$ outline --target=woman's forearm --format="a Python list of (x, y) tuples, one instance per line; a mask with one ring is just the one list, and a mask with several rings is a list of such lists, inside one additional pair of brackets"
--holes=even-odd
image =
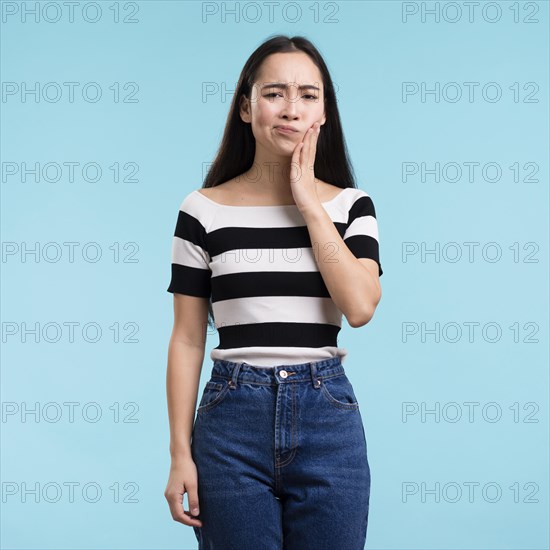
[(198, 389), (204, 356), (204, 347), (197, 347), (171, 339), (169, 344), (166, 383), (168, 411), (170, 430), (170, 453), (173, 461), (191, 457), (191, 437), (195, 414), (195, 409), (197, 401)]

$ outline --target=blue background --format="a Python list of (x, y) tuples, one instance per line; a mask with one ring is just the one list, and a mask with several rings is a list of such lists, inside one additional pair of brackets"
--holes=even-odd
[[(403, 20), (404, 3), (396, 1), (300, 3), (301, 15), (288, 3), (274, 8), (272, 22), (264, 3), (251, 3), (247, 17), (221, 13), (235, 3), (167, 1), (127, 3), (106, 2), (97, 22), (84, 21), (80, 3), (71, 22), (66, 6), (58, 23), (53, 10), (22, 22), (22, 3), (2, 2), (1, 75), (4, 90), (12, 82), (20, 92), (2, 97), (2, 435), (2, 548), (20, 549), (196, 549), (193, 530), (173, 521), (164, 494), (170, 463), (165, 378), (168, 343), (172, 324), (172, 297), (168, 292), (172, 236), (181, 199), (200, 186), (219, 144), (235, 84), (247, 57), (271, 34), (304, 35), (320, 48), (335, 82), (344, 131), (359, 186), (373, 197), (379, 222), (383, 296), (372, 322), (356, 330), (344, 323), (338, 342), (349, 350), (345, 366), (361, 403), (372, 475), (371, 505), (366, 549), (549, 549), (548, 328), (548, 150), (548, 2), (497, 2), (483, 15), (480, 5), (469, 22), (465, 4), (457, 21), (453, 6), (440, 1), (440, 19), (415, 13)], [(474, 100), (451, 101), (452, 95), (402, 98), (402, 82), (439, 84), (477, 82)], [(80, 162), (73, 182), (65, 170), (58, 182), (8, 174), (11, 166)], [(459, 181), (401, 175), (405, 162), (463, 166)], [(59, 82), (63, 95), (57, 102), (20, 94), (21, 84)], [(479, 169), (470, 181), (465, 162), (496, 163), (503, 170), (498, 182), (483, 177)], [(98, 83), (104, 95), (96, 103), (84, 100), (80, 91), (89, 81)], [(499, 83), (503, 97), (493, 103), (483, 98), (480, 89), (489, 82)], [(79, 168), (90, 161), (103, 169), (98, 182), (85, 181)], [(200, 389), (210, 374), (209, 352), (218, 343), (217, 334), (209, 334)], [(408, 245), (445, 250), (439, 257), (403, 254)], [(83, 244), (98, 242), (102, 257), (95, 263), (82, 258)], [(97, 484), (103, 492), (98, 502), (87, 502), (81, 490), (85, 483)], [(441, 408), (441, 416), (401, 413), (408, 401), (414, 407)], [(103, 332), (96, 342), (86, 341), (81, 330), (86, 323), (97, 323)], [(433, 329), (439, 323), (438, 336), (402, 335), (405, 326)], [(486, 243), (497, 243), (503, 255), (495, 262), (480, 253)], [(503, 331), (496, 341), (480, 329), (491, 322)], [(69, 101), (66, 81), (78, 82), (74, 102)], [(73, 262), (62, 242), (79, 242)], [(435, 8), (435, 2), (405, 3), (412, 9)], [(63, 323), (79, 322), (73, 342)], [(94, 409), (82, 406), (96, 402), (103, 415), (94, 423)], [(454, 262), (449, 244), (456, 243), (463, 256)], [(38, 255), (21, 255), (21, 247), (33, 248), (39, 243)], [(66, 482), (80, 483), (71, 502)], [(65, 402), (78, 403), (72, 423)], [(471, 340), (465, 323), (480, 323)], [(62, 257), (47, 262), (55, 247), (58, 242)], [(203, 97), (203, 86), (211, 84), (219, 91)], [(470, 262), (467, 241), (479, 243)], [(21, 408), (33, 409), (38, 402), (38, 414), (21, 415)], [(120, 100), (113, 101), (113, 83), (119, 83)], [(405, 483), (420, 491), (403, 497)], [(113, 179), (113, 164), (120, 163), (120, 180)], [(467, 402), (479, 403), (469, 420)], [(39, 333), (23, 335), (24, 323), (29, 331), (39, 324)], [(519, 162), (519, 181), (508, 167)], [(53, 414), (57, 402), (62, 417), (46, 421)], [(470, 500), (466, 483), (478, 484)], [(503, 417), (491, 422), (496, 405)], [(519, 101), (514, 101), (513, 84), (518, 83)], [(454, 402), (463, 414), (455, 422)], [(494, 485), (503, 491), (494, 503)], [(456, 325), (463, 331), (454, 342)]]

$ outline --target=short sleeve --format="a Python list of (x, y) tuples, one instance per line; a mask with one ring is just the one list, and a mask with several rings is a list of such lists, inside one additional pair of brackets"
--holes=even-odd
[(192, 214), (196, 211), (191, 206), (190, 195), (181, 204), (178, 214), (172, 245), (171, 281), (167, 290), (168, 292), (208, 298), (211, 296), (211, 271), (209, 266), (210, 260), (207, 244), (207, 231), (197, 217)]
[(370, 258), (377, 262), (379, 269), (379, 276), (383, 275), (379, 254), (379, 233), (374, 204), (370, 196), (363, 192), (360, 192), (352, 204), (348, 213), (348, 219), (345, 233), (343, 239), (345, 243), (356, 258)]

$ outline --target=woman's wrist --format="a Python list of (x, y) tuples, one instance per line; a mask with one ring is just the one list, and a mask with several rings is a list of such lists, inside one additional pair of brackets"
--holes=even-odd
[(170, 452), (171, 458), (172, 463), (176, 463), (187, 460), (192, 458), (191, 447), (190, 445), (181, 445), (177, 448), (170, 448)]

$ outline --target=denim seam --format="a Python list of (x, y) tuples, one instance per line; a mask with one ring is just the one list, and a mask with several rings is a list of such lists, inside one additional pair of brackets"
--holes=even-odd
[(334, 398), (330, 393), (328, 389), (322, 384), (321, 389), (325, 398), (329, 404), (335, 406), (333, 407), (339, 408), (345, 410), (356, 410), (360, 407), (358, 402), (354, 403), (341, 403)]
[(203, 406), (197, 408), (197, 413), (202, 413), (207, 411), (213, 407), (220, 403), (220, 402), (225, 396), (231, 387), (227, 384), (220, 390), (220, 392), (216, 397), (215, 399)]

